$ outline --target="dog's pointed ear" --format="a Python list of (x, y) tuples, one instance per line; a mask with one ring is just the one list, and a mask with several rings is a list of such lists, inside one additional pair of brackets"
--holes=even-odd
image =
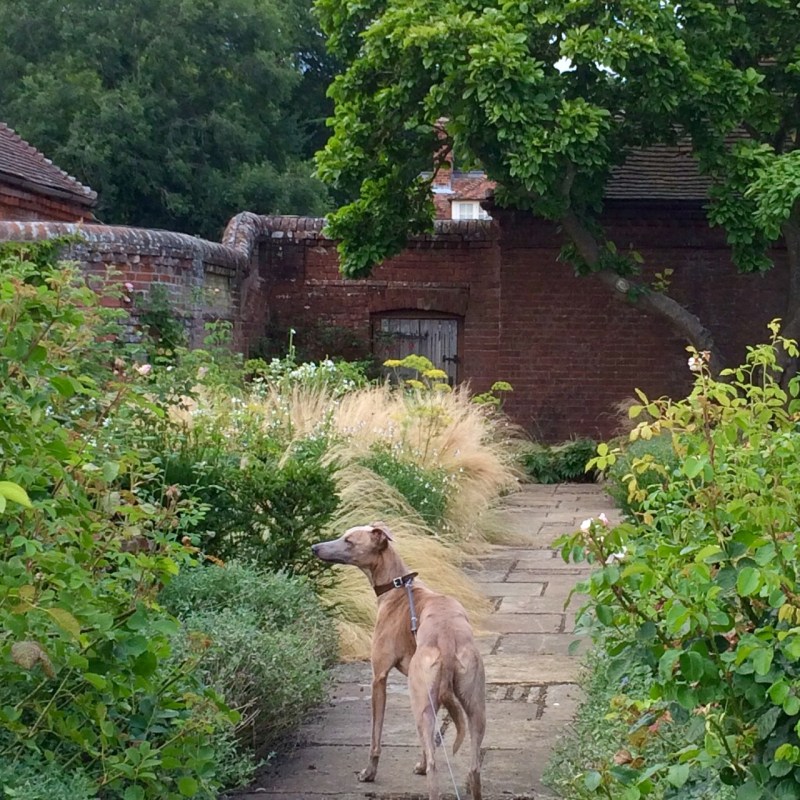
[(373, 522), (370, 526), (372, 529), (372, 535), (380, 538), (382, 542), (393, 541), (393, 537), (387, 525), (382, 522)]

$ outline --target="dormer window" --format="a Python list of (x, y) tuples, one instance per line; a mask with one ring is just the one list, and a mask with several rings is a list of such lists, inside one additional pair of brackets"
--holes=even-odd
[(451, 218), (455, 220), (470, 220), (474, 219), (487, 220), (491, 219), (490, 215), (482, 208), (480, 202), (476, 200), (458, 200), (451, 203)]

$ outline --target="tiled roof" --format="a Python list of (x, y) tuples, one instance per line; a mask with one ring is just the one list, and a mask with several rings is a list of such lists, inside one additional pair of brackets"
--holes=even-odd
[(613, 169), (605, 191), (605, 198), (616, 200), (673, 200), (702, 201), (707, 199), (711, 181), (700, 173), (688, 142), (675, 145), (656, 145), (640, 150), (633, 151), (622, 165)]
[(90, 207), (95, 205), (97, 197), (96, 193), (56, 166), (40, 152), (21, 138), (16, 132), (4, 123), (0, 122), (0, 180), (7, 179), (28, 189), (46, 195), (62, 198), (67, 197), (75, 202)]
[[(688, 141), (674, 145), (657, 145), (631, 152), (624, 164), (613, 169), (605, 191), (605, 198), (612, 200), (667, 200), (700, 201), (707, 200), (711, 181), (700, 173)], [(450, 186), (446, 189), (435, 187), (435, 191), (447, 195), (447, 200), (481, 200), (487, 197), (495, 187), (495, 183), (479, 172), (459, 173), (455, 171), (452, 175)], [(732, 141), (742, 136), (732, 136)]]
[(487, 178), (485, 174), (473, 172), (469, 173), (458, 173), (457, 171), (452, 174), (451, 182), (452, 192), (451, 199), (456, 200), (484, 200), (493, 190), (496, 184)]

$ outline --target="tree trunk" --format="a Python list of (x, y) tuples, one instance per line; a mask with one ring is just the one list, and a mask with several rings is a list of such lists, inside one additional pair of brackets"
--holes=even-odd
[[(625, 300), (646, 311), (666, 319), (674, 330), (699, 351), (708, 351), (710, 355), (710, 365), (713, 374), (718, 375), (724, 365), (722, 357), (716, 346), (711, 333), (701, 322), (699, 318), (678, 302), (664, 293), (654, 291), (644, 284), (636, 282), (611, 270), (601, 269), (591, 274), (612, 290), (617, 297)], [(581, 256), (590, 267), (597, 265), (600, 259), (600, 247), (596, 239), (571, 210), (567, 211), (561, 218), (562, 227), (578, 250)]]

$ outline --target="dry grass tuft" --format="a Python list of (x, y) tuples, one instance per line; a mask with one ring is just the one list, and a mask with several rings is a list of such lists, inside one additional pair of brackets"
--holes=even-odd
[[(375, 519), (385, 520), (392, 530), (402, 557), (429, 587), (460, 599), (475, 623), (490, 610), (488, 602), (460, 568), (467, 552), (479, 552), (487, 543), (510, 540), (492, 509), (500, 495), (516, 488), (520, 476), (513, 457), (520, 440), (517, 430), (489, 408), (471, 403), (468, 392), (407, 394), (382, 386), (361, 389), (336, 397), (326, 389), (296, 385), (289, 391), (270, 386), (235, 404), (209, 393), (201, 395), (199, 405), (172, 412), (187, 427), (211, 415), (224, 436), (243, 441), (256, 429), (281, 444), (287, 457), (300, 441), (325, 440), (324, 461), (334, 466), (336, 480), (343, 502), (326, 535), (335, 538), (348, 528)], [(431, 530), (397, 490), (360, 462), (377, 446), (389, 448), (396, 457), (425, 469), (445, 471), (449, 475), (451, 491), (441, 531)], [(368, 657), (376, 609), (375, 597), (365, 577), (357, 569), (343, 568), (337, 587), (325, 593), (324, 602), (334, 608), (340, 635), (340, 656), (350, 660)]]

